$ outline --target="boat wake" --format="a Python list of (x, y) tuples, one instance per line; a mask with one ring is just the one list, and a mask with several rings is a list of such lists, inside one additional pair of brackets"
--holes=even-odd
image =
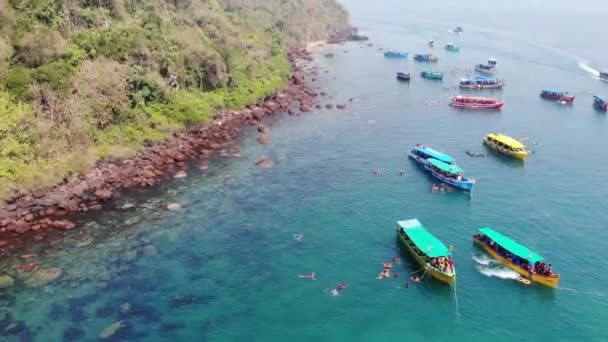
[(509, 269), (501, 264), (497, 261), (486, 256), (477, 256), (473, 255), (473, 260), (478, 264), (477, 268), (480, 273), (489, 277), (495, 277), (503, 279), (511, 279), (516, 280), (519, 276), (519, 274)]
[(582, 70), (586, 71), (592, 75), (596, 77), (599, 77), (600, 73), (599, 71), (595, 69), (588, 65), (586, 61), (579, 61), (578, 65)]

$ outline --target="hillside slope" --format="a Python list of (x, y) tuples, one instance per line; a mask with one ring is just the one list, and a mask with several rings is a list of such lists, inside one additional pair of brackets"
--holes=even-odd
[(285, 54), (288, 48), (306, 41), (321, 39), (347, 25), (347, 15), (335, 0), (9, 0), (0, 0), (0, 198), (4, 198), (19, 189), (28, 190), (51, 185), (76, 172), (83, 171), (101, 158), (132, 155), (147, 143), (161, 139), (175, 129), (206, 120), (218, 109), (242, 107), (284, 86), (291, 70)]

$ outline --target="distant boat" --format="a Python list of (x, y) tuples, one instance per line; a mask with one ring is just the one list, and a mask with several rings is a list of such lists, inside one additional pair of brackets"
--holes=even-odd
[(601, 111), (607, 111), (608, 107), (608, 102), (604, 99), (598, 96), (594, 96), (594, 108)]
[(544, 89), (546, 90), (542, 90), (540, 96), (545, 99), (551, 100), (564, 103), (569, 103), (569, 104), (574, 102), (575, 96), (571, 95), (567, 92), (559, 90), (550, 90)]
[(497, 60), (494, 58), (490, 58), (488, 61), (488, 65), (495, 67), (497, 64)]
[(460, 189), (468, 190), (472, 190), (475, 183), (474, 179), (463, 176), (462, 173), (464, 172), (462, 169), (455, 165), (448, 164), (434, 158), (430, 158), (427, 165), (425, 167), (431, 174), (435, 178), (442, 182)]
[(601, 71), (599, 75), (600, 79), (605, 80), (603, 81), (608, 81), (608, 69), (606, 70)]
[(460, 51), (460, 47), (458, 46), (453, 45), (455, 44), (448, 43), (447, 45), (446, 43), (445, 49), (449, 51), (455, 52), (459, 52)]
[(429, 274), (434, 278), (449, 285), (453, 284), (456, 278), (456, 271), (453, 262), (451, 251), (438, 239), (433, 235), (416, 219), (397, 221), (397, 237), (400, 242), (414, 258), (419, 265)]
[(423, 62), (436, 62), (438, 61), (438, 57), (434, 55), (430, 54), (426, 53), (428, 54), (415, 54), (414, 57), (415, 60)]
[(388, 58), (407, 58), (408, 54), (407, 52), (400, 52), (388, 50), (389, 51), (384, 52), (384, 56)]
[(497, 71), (496, 70), (495, 66), (482, 64), (479, 64), (475, 65), (474, 69), (479, 72), (489, 74), (493, 74)]
[(497, 100), (493, 98), (460, 96), (453, 96), (449, 104), (453, 107), (467, 109), (494, 109), (499, 110), (504, 104), (504, 102)]
[(521, 160), (525, 160), (528, 155), (528, 151), (525, 145), (517, 140), (505, 135), (497, 133), (490, 133), (484, 137), (483, 141), (486, 145), (499, 152), (504, 154), (509, 155)]
[(460, 26), (456, 27), (453, 31), (454, 33), (461, 34), (464, 32), (463, 27)]
[(478, 76), (474, 79), (461, 79), (459, 86), (462, 89), (501, 89), (504, 85), (504, 81), (495, 78), (491, 78), (480, 76)]
[(409, 81), (410, 79), (410, 73), (401, 72), (397, 72), (397, 76), (395, 77), (399, 80), (404, 81)]
[(421, 77), (424, 78), (438, 80), (442, 80), (443, 78), (443, 74), (442, 72), (430, 71), (422, 71), (421, 73)]
[(429, 47), (434, 47), (434, 41), (432, 40), (428, 42)]

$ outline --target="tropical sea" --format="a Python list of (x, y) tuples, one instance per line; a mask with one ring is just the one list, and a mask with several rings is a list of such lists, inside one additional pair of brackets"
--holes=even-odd
[[(393, 0), (374, 3), (362, 0), (344, 0), (352, 20), (371, 41), (318, 49), (315, 64), (321, 71), (314, 84), (331, 95), (320, 103), (348, 103), (347, 110), (325, 109), (299, 116), (279, 116), (269, 121), (272, 145), (258, 145), (253, 127), (240, 140), (241, 156), (216, 157), (205, 172), (192, 166), (187, 178), (168, 182), (156, 188), (126, 193), (109, 209), (80, 218), (78, 228), (27, 248), (22, 254), (36, 254), (27, 260), (3, 258), (0, 267), (7, 268), (36, 261), (44, 269), (60, 267), (61, 277), (45, 285), (31, 288), (18, 276), (14, 287), (0, 290), (0, 341), (96, 341), (105, 329), (115, 323), (116, 331), (107, 341), (389, 341), (404, 339), (414, 341), (513, 341), (608, 341), (608, 277), (606, 270), (608, 170), (605, 155), (608, 118), (592, 108), (592, 92), (608, 96), (608, 84), (597, 79), (594, 71), (608, 66), (608, 47), (601, 37), (608, 4), (598, 1), (562, 2), (516, 1), (511, 4), (492, 4), (492, 12), (473, 1), (426, 1), (422, 5)], [(472, 244), (471, 236), (478, 227), (492, 226), (541, 253), (562, 277), (557, 290), (537, 285), (525, 286), (515, 281), (516, 274), (498, 265)], [(421, 269), (398, 247), (395, 237), (396, 220), (417, 218), (446, 245), (453, 245), (458, 278), (453, 288), (429, 279), (414, 285), (408, 275)], [(471, 67), (492, 57), (498, 59), (498, 76), (507, 82), (504, 90), (478, 93), (503, 99), (506, 103), (500, 112), (464, 112), (448, 107), (448, 98), (459, 93), (456, 85), (461, 77), (474, 75)], [(433, 180), (407, 158), (408, 149), (420, 142), (449, 153), (477, 183), (473, 192), (430, 192)], [(482, 136), (495, 130), (524, 140), (535, 152), (524, 163), (493, 153), (481, 144)], [(440, 60), (436, 65), (384, 58), (378, 48), (436, 53)], [(573, 106), (540, 100), (539, 90), (543, 88), (564, 88), (577, 96)], [(393, 268), (401, 277), (377, 280), (377, 274), (394, 255), (403, 258)], [(420, 79), (419, 71), (430, 68), (446, 73), (443, 83)], [(395, 81), (398, 69), (413, 73), (409, 84)], [(274, 161), (272, 168), (258, 168), (254, 162), (265, 155)], [(461, 46), (460, 53), (446, 52), (442, 46), (449, 41)], [(166, 202), (182, 203), (181, 211), (166, 211)], [(343, 282), (348, 286), (338, 297), (329, 291)], [(317, 281), (297, 277), (316, 271)], [(456, 25), (465, 27), (462, 36), (450, 32)], [(426, 44), (432, 38), (437, 44), (431, 51)], [(465, 151), (486, 156), (471, 158)], [(371, 171), (378, 168), (385, 171), (377, 176)]]

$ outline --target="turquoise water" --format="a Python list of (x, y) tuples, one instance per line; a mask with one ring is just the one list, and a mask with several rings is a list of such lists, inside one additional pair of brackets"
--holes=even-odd
[[(371, 7), (360, 0), (347, 1), (353, 22), (371, 37), (374, 47), (354, 43), (319, 51), (316, 64), (322, 69), (317, 83), (333, 96), (333, 104), (356, 98), (346, 110), (324, 110), (300, 116), (283, 116), (270, 122), (272, 145), (257, 145), (253, 129), (241, 138), (241, 157), (217, 158), (206, 172), (192, 166), (186, 179), (169, 182), (157, 188), (126, 194), (110, 209), (82, 219), (79, 228), (23, 250), (44, 268), (61, 267), (63, 276), (43, 287), (26, 288), (20, 275), (14, 288), (0, 291), (0, 328), (2, 341), (94, 341), (106, 327), (121, 320), (125, 326), (107, 340), (126, 341), (309, 341), (390, 341), (401, 339), (420, 341), (544, 340), (567, 341), (608, 341), (608, 298), (605, 256), (608, 234), (604, 226), (608, 212), (605, 151), (608, 122), (605, 114), (594, 112), (590, 92), (608, 93), (608, 87), (578, 65), (584, 61), (597, 70), (608, 48), (595, 45), (597, 37), (586, 36), (584, 22), (591, 24), (605, 12), (605, 6), (571, 13), (578, 30), (560, 32), (560, 40), (535, 21), (540, 9), (524, 7), (526, 16), (481, 16), (472, 8), (445, 8), (432, 16), (424, 15), (428, 9), (388, 1)], [(527, 244), (548, 259), (562, 276), (559, 289), (519, 285), (511, 272), (497, 266), (472, 245), (471, 236), (481, 226), (492, 226)], [(395, 220), (418, 218), (445, 243), (453, 245), (458, 281), (453, 289), (430, 279), (414, 286), (406, 277), (420, 268), (398, 249), (394, 236)], [(482, 94), (503, 98), (507, 105), (499, 112), (461, 112), (447, 107), (448, 99), (459, 92), (453, 87), (475, 65), (491, 57), (496, 57), (506, 89)], [(477, 183), (474, 193), (430, 193), (431, 179), (406, 158), (409, 146), (421, 142), (450, 153)], [(482, 136), (492, 130), (518, 137), (526, 137), (535, 151), (524, 164), (493, 153), (480, 144)], [(411, 53), (428, 51), (426, 41), (434, 38), (440, 62), (433, 66), (383, 58), (378, 48), (405, 49)], [(578, 95), (573, 107), (542, 101), (538, 94), (541, 87), (562, 87)], [(401, 255), (404, 263), (394, 266), (401, 278), (376, 280), (377, 273), (394, 255)], [(418, 78), (419, 71), (429, 67), (446, 72), (443, 84)], [(409, 84), (395, 82), (394, 74), (399, 68), (413, 73)], [(256, 168), (255, 161), (263, 156), (271, 157), (275, 165), (268, 169)], [(445, 52), (441, 46), (449, 40), (463, 47), (460, 54)], [(3, 259), (0, 263), (8, 270), (29, 260)], [(349, 287), (338, 297), (329, 292), (342, 281)], [(182, 202), (182, 211), (165, 211), (166, 202)], [(465, 34), (457, 37), (447, 31), (457, 25), (465, 26)], [(487, 154), (486, 158), (470, 158), (464, 151)], [(297, 277), (315, 271), (317, 281)], [(385, 170), (381, 176), (371, 174), (376, 167)], [(498, 14), (517, 10), (499, 7)], [(296, 233), (304, 234), (302, 241), (293, 240)], [(335, 58), (321, 57), (330, 50)], [(545, 18), (554, 23), (558, 14)]]

